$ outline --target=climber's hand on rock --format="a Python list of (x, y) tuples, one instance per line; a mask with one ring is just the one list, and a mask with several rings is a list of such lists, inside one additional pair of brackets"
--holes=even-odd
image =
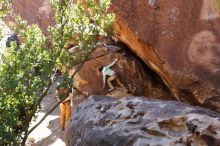
[(57, 95), (56, 97), (57, 101), (60, 101), (60, 99)]
[(73, 97), (73, 93), (69, 93), (69, 97), (73, 98), (71, 97)]

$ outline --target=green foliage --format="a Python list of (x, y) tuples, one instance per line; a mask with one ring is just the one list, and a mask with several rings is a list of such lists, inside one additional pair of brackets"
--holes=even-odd
[[(19, 35), (19, 37), (22, 41), (19, 47), (14, 41), (9, 49), (7, 47), (7, 52), (3, 55), (0, 66), (0, 135), (0, 145), (23, 145), (28, 135), (28, 130), (31, 120), (35, 115), (40, 102), (42, 94), (47, 91), (46, 87), (48, 87), (53, 80), (53, 75), (55, 70), (60, 69), (65, 75), (71, 67), (86, 60), (95, 47), (96, 47), (99, 36), (113, 35), (113, 30), (114, 14), (108, 13), (108, 8), (110, 4), (110, 0), (100, 0), (100, 4), (94, 0), (88, 0), (84, 3), (80, 0), (76, 4), (72, 5), (71, 0), (52, 0), (55, 10), (55, 26), (49, 28), (50, 35), (47, 39), (42, 33), (40, 28), (36, 25), (29, 25), (19, 17), (10, 25), (13, 31)], [(67, 48), (68, 44), (72, 44), (76, 48), (74, 52), (70, 53)], [(68, 80), (66, 83), (59, 85), (62, 86), (71, 85), (72, 80)], [(51, 46), (48, 49), (48, 41), (50, 41)], [(5, 14), (4, 9), (2, 12)]]
[(70, 89), (72, 88), (73, 79), (68, 76), (68, 74), (64, 74), (63, 77), (63, 82), (59, 84), (58, 83), (57, 89), (61, 88), (65, 88)]
[[(60, 50), (59, 46), (63, 46), (63, 45), (67, 46), (68, 43), (72, 43), (76, 48), (73, 54), (69, 53), (67, 49), (62, 49), (60, 57), (57, 61), (58, 68), (65, 72), (71, 68), (72, 66), (81, 62), (86, 59), (93, 50), (97, 44), (99, 36), (109, 36), (113, 35), (113, 25), (115, 17), (114, 13), (108, 13), (108, 9), (110, 5), (111, 0), (101, 0), (99, 3), (94, 0), (89, 0), (85, 1), (81, 0), (78, 0), (76, 4), (71, 4), (69, 0), (63, 0), (61, 3), (60, 0), (53, 0), (53, 3), (56, 9), (56, 20), (57, 24), (54, 28), (50, 29), (52, 33), (53, 38), (58, 38), (53, 41), (56, 46), (54, 48)], [(63, 34), (63, 39), (59, 36)], [(62, 5), (65, 9), (61, 8)]]
[[(44, 89), (47, 85), (51, 78), (52, 74), (53, 61), (51, 52), (45, 46), (45, 38), (42, 33), (39, 27), (35, 25), (26, 26), (26, 30), (22, 31), (21, 36), (24, 42), (21, 46), (16, 46), (15, 42), (12, 43), (12, 47), (8, 48), (2, 59), (2, 63), (0, 66), (0, 111), (1, 115), (0, 120), (0, 145), (9, 141), (10, 141), (10, 145), (17, 145), (17, 142), (20, 142), (23, 137), (32, 118), (36, 111), (33, 111), (32, 109), (40, 95), (44, 92)], [(38, 67), (40, 69), (36, 71)]]
[(27, 25), (28, 25), (26, 21), (23, 20), (21, 16), (18, 16), (16, 17), (14, 22), (9, 22), (10, 29), (14, 34), (18, 34), (22, 33), (23, 30), (23, 33), (26, 29)]
[(11, 0), (0, 0), (0, 18), (1, 18), (7, 15), (10, 11), (9, 12), (11, 5)]

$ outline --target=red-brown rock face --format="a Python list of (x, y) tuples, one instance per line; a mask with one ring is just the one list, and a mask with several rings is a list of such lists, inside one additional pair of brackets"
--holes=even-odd
[[(219, 41), (220, 37), (219, 34), (220, 26), (218, 25), (220, 21), (219, 16), (213, 7), (212, 0), (194, 0), (190, 1), (174, 0), (167, 1), (155, 0), (112, 0), (113, 4), (112, 8), (119, 18), (116, 24), (116, 33), (120, 40), (124, 42), (148, 64), (155, 70), (170, 87), (175, 87), (174, 92), (179, 89), (190, 90), (200, 103), (203, 103), (207, 97), (217, 94), (212, 89), (216, 88), (219, 89), (220, 85), (220, 45)], [(153, 46), (155, 52), (147, 55), (145, 54), (151, 51)], [(185, 91), (181, 90), (176, 93), (180, 95)], [(136, 40), (129, 38), (134, 38), (135, 35)], [(145, 47), (141, 46), (146, 43)], [(157, 53), (158, 57), (154, 57)], [(149, 63), (150, 60), (153, 63)]]
[[(171, 90), (177, 98), (181, 98), (181, 100), (193, 103), (198, 102), (202, 104), (207, 100), (207, 102), (212, 103), (217, 100), (219, 101), (218, 94), (220, 87), (220, 37), (219, 33), (220, 27), (220, 18), (213, 6), (213, 0), (171, 0), (167, 1), (159, 0), (112, 0), (112, 10), (116, 13), (117, 17), (115, 28), (116, 35), (118, 36), (119, 40), (123, 42), (147, 64), (151, 68), (161, 77), (164, 82)], [(46, 31), (47, 26), (53, 24), (53, 12), (49, 3), (49, 0), (16, 0), (14, 2), (15, 12), (20, 14), (31, 23), (36, 22)], [(213, 101), (210, 99), (215, 96)], [(195, 102), (193, 100), (196, 98)]]
[[(150, 97), (154, 98), (167, 99), (173, 99), (173, 97), (167, 89), (164, 84), (163, 84), (154, 77), (152, 72), (145, 72), (144, 66), (134, 57), (127, 53), (122, 50), (122, 48), (114, 45), (111, 45), (107, 47), (102, 47), (95, 49), (91, 56), (91, 60), (84, 63), (80, 70), (76, 75), (74, 79), (74, 86), (83, 92), (90, 95), (93, 94), (97, 94), (106, 95), (109, 88), (106, 82), (106, 87), (104, 90), (102, 89), (103, 85), (103, 78), (102, 73), (97, 70), (102, 67), (111, 63), (114, 59), (118, 58), (117, 63), (111, 68), (118, 73), (117, 74), (122, 82), (128, 90), (128, 94), (137, 96), (138, 95)], [(126, 93), (118, 96), (112, 92), (107, 95), (109, 95), (118, 97), (125, 96), (130, 96)], [(120, 89), (120, 87), (115, 80), (113, 84), (116, 88)], [(70, 71), (71, 75), (74, 71), (74, 69)], [(112, 51), (116, 49), (119, 49), (119, 51)]]
[[(43, 32), (47, 34), (47, 30), (48, 26), (53, 25), (54, 22), (53, 21), (54, 11), (50, 2), (50, 0), (13, 0), (13, 8), (16, 15), (20, 15), (21, 16), (30, 23), (37, 23), (43, 30)], [(13, 20), (13, 18), (12, 17), (8, 17), (7, 16), (6, 21)]]

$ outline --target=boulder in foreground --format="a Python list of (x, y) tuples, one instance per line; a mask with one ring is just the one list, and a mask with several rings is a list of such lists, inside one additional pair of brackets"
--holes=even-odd
[(211, 146), (220, 145), (220, 114), (203, 108), (190, 106), (174, 101), (149, 100), (149, 99), (137, 97), (121, 98), (122, 99), (100, 96), (91, 96), (85, 100), (75, 112), (73, 117), (66, 132), (66, 144), (69, 146), (113, 146), (130, 146), (163, 145), (185, 145)]

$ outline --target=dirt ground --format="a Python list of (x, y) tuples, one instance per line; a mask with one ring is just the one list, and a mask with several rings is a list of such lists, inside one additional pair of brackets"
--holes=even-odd
[[(64, 131), (61, 130), (60, 125), (60, 112), (59, 105), (41, 124), (41, 125), (34, 130), (29, 136), (27, 142), (27, 146), (65, 146), (65, 144), (63, 140)], [(58, 82), (59, 82), (63, 79), (59, 77), (51, 87), (49, 91), (50, 94), (44, 98), (44, 99), (41, 104), (42, 110), (42, 111), (37, 114), (37, 118), (36, 119), (31, 125), (31, 127), (37, 123), (44, 115), (47, 110), (52, 104), (56, 102), (55, 95), (55, 90)]]

